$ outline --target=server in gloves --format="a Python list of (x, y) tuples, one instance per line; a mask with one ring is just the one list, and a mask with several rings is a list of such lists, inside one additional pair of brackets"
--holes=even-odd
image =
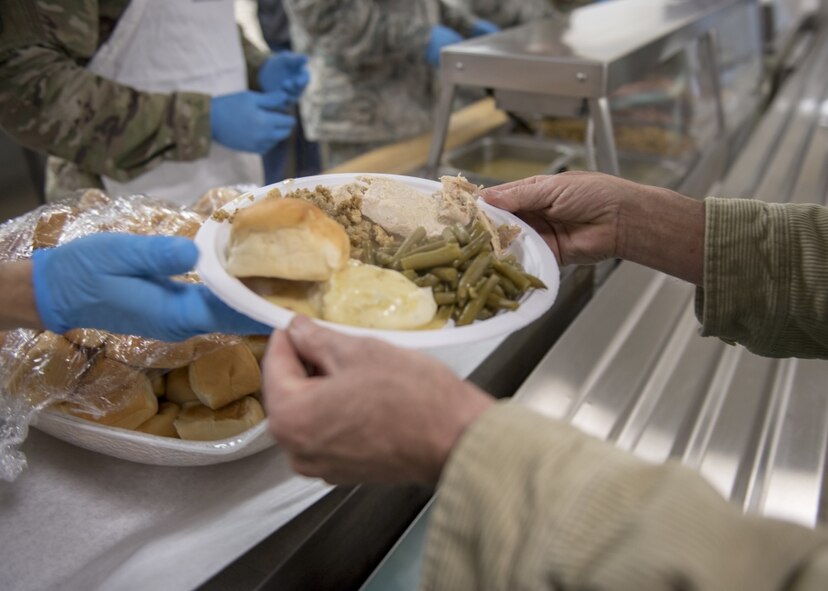
[(296, 120), (286, 112), (298, 99), (308, 81), (304, 57), (290, 53), (263, 54), (242, 37), (234, 19), (233, 0), (196, 1), (136, 0), (61, 1), (49, 0), (0, 0), (0, 127), (28, 148), (48, 153), (47, 197), (59, 197), (72, 188), (103, 187), (115, 195), (144, 193), (186, 204), (214, 186), (262, 182), (261, 155), (290, 134)]
[(177, 281), (171, 277), (191, 271), (198, 259), (198, 250), (192, 241), (184, 237), (144, 236), (114, 233), (93, 235), (72, 241), (56, 248), (35, 250), (31, 260), (0, 263), (0, 330), (19, 328), (43, 328), (59, 334), (75, 328), (97, 328), (115, 333), (141, 336), (170, 342), (181, 341), (200, 334), (216, 332), (234, 334), (268, 334), (271, 329), (229, 308), (203, 285)]
[[(828, 532), (743, 514), (693, 471), (673, 462), (654, 466), (582, 433), (575, 428), (511, 403), (498, 402), (430, 357), (371, 339), (360, 339), (332, 332), (302, 318), (273, 335), (265, 359), (265, 392), (270, 428), (300, 473), (339, 483), (370, 481), (438, 483), (426, 544), (421, 583), (422, 589), (739, 589), (812, 590), (828, 588)], [(702, 202), (665, 190), (590, 172), (532, 178), (484, 190), (483, 197), (493, 205), (516, 213), (536, 228), (563, 264), (592, 262), (619, 256), (663, 271), (698, 285), (697, 310), (704, 334), (739, 342), (760, 355), (828, 358), (828, 279), (824, 271), (828, 250), (828, 209), (822, 206), (711, 198)]]
[(291, 34), (296, 50), (309, 55), (312, 80), (300, 105), (307, 137), (321, 143), (323, 167), (332, 167), (376, 147), (422, 134), (432, 128), (432, 112), (435, 101), (434, 69), (439, 63), (440, 49), (467, 37), (493, 32), (498, 28), (440, 0), (359, 0), (348, 2), (329, 0), (284, 0), (284, 6), (291, 21)]

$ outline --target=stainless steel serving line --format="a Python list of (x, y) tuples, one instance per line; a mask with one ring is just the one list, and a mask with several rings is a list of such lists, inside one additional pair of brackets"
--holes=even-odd
[[(828, 441), (828, 362), (819, 360), (769, 359), (697, 334), (693, 287), (652, 270), (626, 262), (621, 264), (515, 395), (517, 401), (550, 416), (571, 422), (586, 431), (656, 463), (674, 457), (699, 470), (721, 493), (748, 511), (813, 525), (817, 522)], [(765, 200), (826, 203), (828, 195), (828, 37), (824, 33), (798, 72), (787, 82), (731, 172), (712, 193), (726, 197), (754, 197)]]
[[(618, 0), (612, 3), (586, 7), (576, 11), (566, 20), (550, 19), (531, 23), (499, 33), (447, 47), (441, 53), (440, 81), (442, 88), (436, 114), (428, 169), (433, 175), (440, 167), (448, 122), (457, 87), (469, 86), (492, 89), (500, 107), (511, 112), (527, 112), (551, 116), (586, 117), (589, 125), (587, 143), (589, 167), (614, 174), (621, 173), (610, 100), (622, 86), (643, 80), (656, 68), (682, 52), (692, 52), (690, 60), (699, 62), (700, 84), (712, 95), (715, 110), (716, 134), (727, 134), (726, 98), (724, 90), (722, 45), (737, 39), (760, 52), (759, 6), (757, 0), (690, 0), (683, 2), (668, 0)], [(748, 96), (741, 92), (741, 112), (749, 111)], [(725, 38), (717, 29), (723, 22), (732, 27)]]

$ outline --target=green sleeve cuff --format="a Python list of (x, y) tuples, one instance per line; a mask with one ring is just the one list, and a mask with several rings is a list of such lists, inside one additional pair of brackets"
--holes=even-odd
[(186, 161), (192, 161), (208, 156), (211, 144), (211, 128), (210, 119), (211, 97), (205, 94), (184, 92), (173, 93), (171, 108), (175, 150), (175, 160)]

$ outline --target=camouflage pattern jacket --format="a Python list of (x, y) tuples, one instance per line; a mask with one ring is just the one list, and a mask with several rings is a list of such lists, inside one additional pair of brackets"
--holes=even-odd
[[(68, 161), (76, 166), (85, 186), (100, 186), (100, 174), (122, 181), (134, 178), (163, 160), (194, 160), (207, 155), (211, 140), (209, 96), (197, 93), (179, 92), (168, 94), (140, 92), (92, 74), (84, 68), (98, 49), (110, 36), (118, 20), (129, 4), (129, 0), (0, 0), (0, 127), (24, 146)], [(252, 80), (266, 56), (245, 40), (243, 44), (249, 72)]]
[(559, 14), (554, 5), (558, 3), (547, 0), (514, 0), (510, 1), (494, 0), (445, 0), (453, 5), (470, 12), (482, 19), (492, 22), (503, 28), (507, 28), (539, 19), (555, 16)]
[(301, 103), (303, 119), (308, 137), (313, 140), (346, 142), (389, 142), (417, 135), (431, 129), (433, 108), (435, 100), (434, 69), (425, 62), (425, 51), (433, 25), (441, 23), (467, 35), (473, 19), (470, 14), (435, 0), (286, 0), (295, 50), (310, 55), (311, 80)]

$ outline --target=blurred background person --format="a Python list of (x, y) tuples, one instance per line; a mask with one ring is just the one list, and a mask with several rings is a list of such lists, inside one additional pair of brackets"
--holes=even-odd
[[(306, 138), (301, 118), (297, 116), (297, 125), (294, 133), (286, 140), (279, 143), (263, 156), (265, 179), (266, 184), (276, 182), (286, 177), (302, 177), (320, 174), (321, 166), (318, 143), (310, 141)], [(257, 15), (263, 38), (272, 52), (293, 51), (293, 46), (290, 35), (290, 25), (282, 0), (257, 0)], [(297, 115), (296, 108), (292, 108), (292, 114)]]
[(46, 183), (47, 198), (55, 198), (74, 188), (99, 187), (115, 194), (145, 193), (187, 204), (208, 189), (221, 185), (263, 182), (261, 155), (290, 135), (296, 119), (286, 111), (297, 101), (307, 79), (303, 57), (262, 53), (241, 36), (234, 19), (233, 0), (166, 2), (162, 0), (36, 1), (0, 0), (4, 24), (0, 37), (0, 125), (12, 137), (26, 147), (49, 154)]
[(283, 0), (291, 25), (291, 35), (296, 50), (308, 54), (312, 79), (300, 105), (307, 136), (321, 144), (323, 167), (330, 168), (372, 149), (421, 134), (431, 129), (433, 108), (436, 96), (434, 69), (439, 63), (440, 48), (467, 38), (499, 30), (494, 24), (475, 18), (471, 13), (437, 0), (357, 0), (345, 3), (332, 0)]

